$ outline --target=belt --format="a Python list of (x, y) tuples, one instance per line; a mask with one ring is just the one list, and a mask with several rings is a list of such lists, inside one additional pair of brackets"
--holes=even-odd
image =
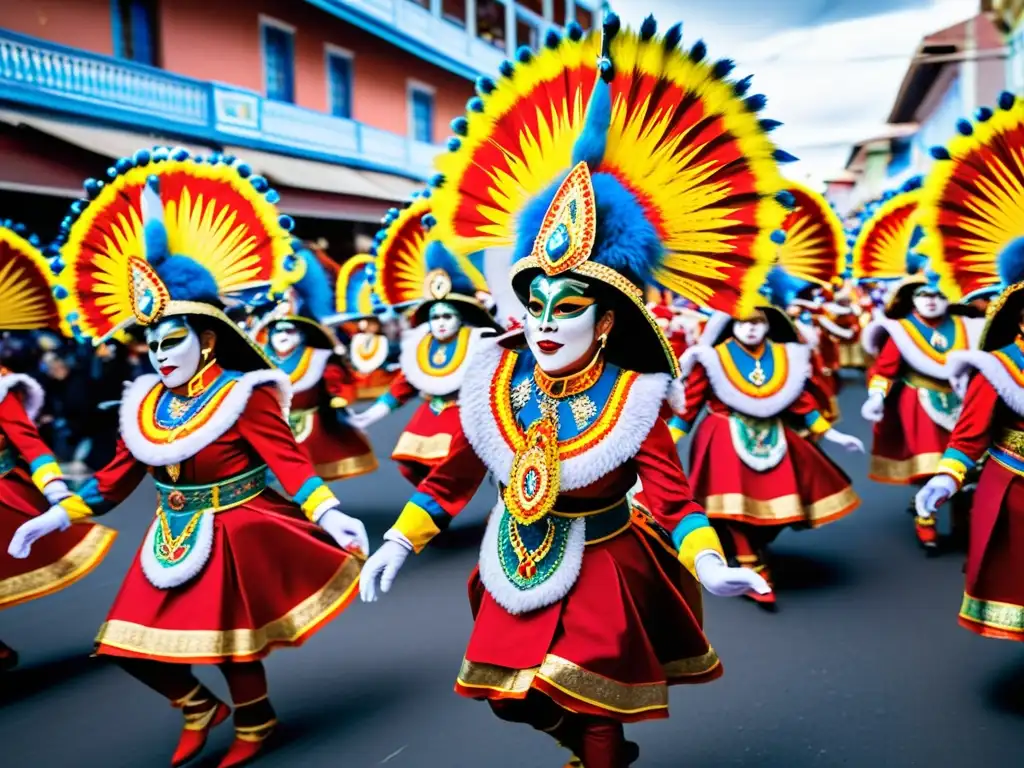
[(995, 447), (1012, 454), (1020, 460), (1024, 460), (1024, 431), (1007, 428), (1002, 430), (995, 442)]
[(903, 382), (912, 387), (925, 389), (938, 392), (951, 393), (953, 389), (948, 384), (939, 380), (913, 372), (907, 372), (902, 378)]
[(16, 454), (14, 450), (7, 448), (9, 449), (0, 449), (0, 477), (3, 477), (15, 469), (16, 465)]
[(594, 511), (569, 513), (565, 512), (553, 511), (549, 514), (555, 517), (575, 519), (580, 518), (584, 519), (586, 528), (586, 544), (594, 544), (612, 538), (628, 528), (631, 522), (632, 510), (628, 500), (624, 498), (609, 506)]
[(171, 485), (156, 481), (158, 505), (162, 510), (176, 514), (187, 513), (191, 514), (208, 511), (217, 512), (239, 505), (258, 496), (267, 487), (267, 467), (263, 465), (256, 468), (219, 482), (203, 485)]

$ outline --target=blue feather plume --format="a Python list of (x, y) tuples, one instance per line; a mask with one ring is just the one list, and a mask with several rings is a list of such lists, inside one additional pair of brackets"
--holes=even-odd
[(455, 256), (445, 248), (441, 242), (434, 240), (428, 244), (424, 255), (427, 272), (437, 269), (444, 270), (451, 280), (453, 293), (469, 296), (474, 296), (476, 291), (475, 287), (471, 279), (464, 272)]
[(1000, 251), (997, 257), (997, 263), (998, 273), (1004, 286), (1008, 287), (1024, 280), (1024, 237), (1018, 237), (1012, 241)]
[(305, 266), (303, 277), (293, 286), (301, 302), (300, 311), (305, 315), (310, 316), (318, 321), (332, 314), (334, 310), (334, 299), (332, 287), (325, 270), (314, 254), (299, 241), (293, 240), (293, 248), (296, 256), (304, 262)]

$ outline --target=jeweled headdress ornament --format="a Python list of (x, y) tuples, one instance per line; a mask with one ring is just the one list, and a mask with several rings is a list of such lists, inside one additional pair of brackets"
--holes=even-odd
[(997, 298), (988, 306), (988, 320), (981, 342), (982, 349), (991, 350), (1006, 346), (1016, 338), (1024, 301), (1024, 154), (1024, 101), (1005, 91), (1000, 95), (996, 109), (979, 108), (974, 120), (962, 119), (957, 123), (958, 135), (946, 146), (931, 149), (936, 161), (926, 179), (921, 198), (921, 219), (929, 240), (934, 241), (932, 263), (948, 296), (953, 300), (969, 301), (975, 298)]
[(263, 177), (253, 176), (249, 167), (230, 156), (193, 157), (187, 150), (158, 147), (118, 161), (108, 172), (109, 181), (87, 180), (84, 187), (89, 200), (76, 201), (61, 225), (59, 295), (74, 334), (99, 344), (130, 325), (149, 325), (171, 315), (197, 315), (233, 332), (218, 343), (218, 356), (223, 366), (247, 369), (269, 366), (259, 349), (224, 313), (224, 307), (258, 287), (273, 295), (282, 294), (295, 278), (289, 216), (279, 216), (274, 204), (279, 197)]
[(62, 321), (54, 294), (55, 277), (35, 235), (30, 234), (24, 226), (7, 220), (0, 220), (0, 330), (9, 331), (53, 330), (68, 333)]
[(778, 123), (758, 118), (765, 97), (747, 94), (751, 79), (729, 80), (732, 61), (707, 62), (704, 42), (680, 51), (681, 25), (658, 37), (654, 20), (648, 17), (639, 31), (621, 30), (617, 16), (608, 14), (602, 32), (585, 33), (576, 23), (568, 26), (565, 37), (550, 31), (541, 50), (519, 49), (513, 62), (502, 64), (500, 79), (480, 78), (466, 116), (454, 120), (450, 152), (439, 157), (432, 203), (440, 238), (456, 256), (496, 247), (514, 249), (513, 287), (522, 299), (534, 275), (572, 273), (614, 297), (618, 316), (606, 353), (631, 370), (677, 371), (675, 356), (645, 304), (642, 285), (655, 283), (703, 306), (735, 313), (749, 312), (757, 302), (757, 292), (774, 258), (773, 232), (782, 224), (786, 209), (773, 198), (785, 188), (777, 163), (795, 158), (774, 148), (767, 135)]

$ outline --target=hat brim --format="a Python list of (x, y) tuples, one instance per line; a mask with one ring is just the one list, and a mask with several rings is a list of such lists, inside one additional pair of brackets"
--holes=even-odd
[[(801, 343), (799, 332), (790, 317), (781, 309), (772, 305), (762, 305), (755, 308), (765, 314), (769, 326), (766, 338), (776, 344)], [(716, 337), (712, 341), (712, 346), (716, 346), (733, 337), (733, 322), (736, 318), (732, 318), (729, 322), (724, 323), (723, 327)]]
[(1013, 343), (1020, 334), (1021, 315), (1024, 310), (1024, 284), (1017, 284), (1004, 292), (991, 304), (989, 310), (990, 316), (984, 327), (980, 340), (980, 347), (983, 351), (992, 352), (1003, 348)]
[(444, 303), (452, 305), (459, 311), (461, 319), (465, 324), (473, 327), (488, 328), (500, 331), (505, 330), (494, 318), (483, 305), (474, 299), (459, 295), (450, 295), (442, 299), (431, 299), (419, 303), (411, 313), (411, 325), (417, 326), (429, 321), (429, 312), (431, 307), (439, 303)]
[(177, 301), (171, 300), (160, 317), (165, 318), (175, 316), (198, 317), (216, 333), (215, 358), (223, 369), (245, 372), (275, 368), (271, 362), (257, 344), (220, 309), (208, 303), (191, 301)]

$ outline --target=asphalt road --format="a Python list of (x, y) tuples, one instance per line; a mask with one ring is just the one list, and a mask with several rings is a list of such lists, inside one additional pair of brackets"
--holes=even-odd
[[(783, 534), (776, 545), (781, 609), (771, 615), (740, 599), (706, 599), (707, 632), (725, 664), (726, 676), (710, 685), (672, 690), (672, 720), (629, 727), (629, 736), (640, 743), (642, 768), (742, 766), (928, 766), (932, 768), (1023, 764), (1018, 754), (1024, 716), (1024, 646), (974, 637), (957, 626), (963, 557), (955, 552), (927, 560), (917, 547), (905, 508), (909, 492), (868, 483), (864, 456), (843, 456), (840, 461), (855, 478), (865, 504), (855, 515), (819, 531)], [(464, 585), (474, 561), (479, 524), (495, 491), (484, 488), (456, 533), (407, 565), (391, 594), (375, 605), (356, 604), (301, 649), (276, 652), (268, 661), (272, 697), (282, 723), (277, 747), (258, 763), (264, 767), (559, 768), (566, 756), (544, 736), (494, 719), (485, 705), (459, 698), (451, 690), (471, 624)], [(151, 517), (153, 490), (145, 486), (106, 520), (122, 532), (111, 555), (91, 577), (62, 593), (0, 613), (0, 637), (20, 651), (23, 665), (0, 681), (0, 765), (9, 768), (108, 768), (167, 765), (177, 737), (181, 714), (113, 666), (89, 656), (90, 644)], [(365, 517), (375, 541), (399, 511), (409, 489), (391, 465), (337, 488), (349, 512)], [(864, 387), (855, 384), (840, 398), (847, 417), (842, 426), (867, 439), (868, 431), (857, 414)], [(213, 768), (232, 736), (229, 725), (216, 731), (199, 766)], [(400, 413), (372, 432), (377, 447), (389, 450), (402, 424)], [(216, 670), (199, 672), (219, 693), (225, 690)]]

